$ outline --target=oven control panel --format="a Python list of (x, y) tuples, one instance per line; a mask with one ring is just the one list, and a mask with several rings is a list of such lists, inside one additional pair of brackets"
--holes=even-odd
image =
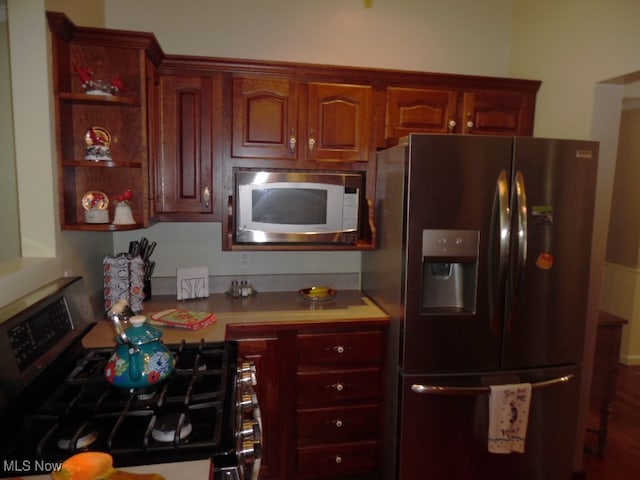
[(10, 345), (20, 371), (26, 369), (53, 345), (65, 336), (67, 332), (73, 330), (73, 326), (65, 298), (60, 297), (38, 312), (9, 330), (8, 335)]

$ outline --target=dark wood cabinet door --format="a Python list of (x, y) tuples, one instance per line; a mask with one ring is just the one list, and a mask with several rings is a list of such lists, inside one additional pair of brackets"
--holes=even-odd
[(307, 121), (305, 142), (306, 158), (318, 161), (367, 162), (372, 148), (371, 142), (373, 137), (373, 87), (364, 85), (332, 84), (326, 83), (308, 83)]
[(219, 121), (215, 115), (220, 109), (222, 87), (219, 77), (162, 76), (160, 80), (161, 139), (161, 153), (157, 170), (157, 196), (156, 209), (158, 213), (169, 214), (211, 214), (214, 210), (214, 159), (218, 146), (217, 132)]
[(388, 87), (387, 92), (387, 121), (385, 133), (385, 137), (397, 139), (416, 132), (429, 133), (447, 133), (455, 131), (457, 126), (456, 113), (456, 104), (458, 96), (456, 92), (451, 90), (435, 89)]
[(534, 96), (520, 93), (502, 92), (488, 92), (468, 92), (464, 94), (464, 103), (462, 125), (464, 133), (494, 135), (532, 135), (535, 100)]
[(295, 160), (298, 152), (298, 108), (299, 100), (298, 96), (299, 84), (286, 80), (263, 78), (234, 78), (233, 83), (232, 136), (232, 157), (283, 159), (290, 159)]

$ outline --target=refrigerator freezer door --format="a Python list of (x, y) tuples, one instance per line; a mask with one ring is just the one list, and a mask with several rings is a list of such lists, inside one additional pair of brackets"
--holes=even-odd
[[(574, 445), (576, 437), (577, 408), (580, 382), (578, 366), (534, 371), (513, 371), (493, 374), (446, 376), (422, 375), (402, 375), (401, 428), (399, 451), (399, 480), (412, 480), (418, 478), (482, 480), (566, 480), (572, 477)], [(532, 388), (528, 424), (524, 453), (495, 454), (488, 452), (489, 405), (489, 385), (532, 383)], [(415, 386), (444, 386), (444, 389), (419, 394), (411, 388)]]
[[(512, 369), (576, 363), (581, 360), (586, 316), (597, 161), (597, 143), (529, 138), (517, 138), (515, 142), (514, 179), (518, 181), (517, 188), (512, 188), (513, 233), (523, 232), (520, 239), (516, 234), (511, 247), (510, 298), (505, 326), (502, 367)], [(517, 226), (518, 217), (523, 217), (526, 224)]]
[[(411, 135), (409, 141), (406, 220), (406, 278), (403, 369), (409, 372), (454, 372), (491, 370), (499, 368), (501, 336), (500, 328), (503, 302), (496, 260), (505, 257), (498, 252), (499, 238), (507, 233), (499, 231), (501, 225), (499, 207), (508, 208), (503, 200), (511, 177), (512, 138), (432, 135)], [(459, 263), (466, 279), (457, 285), (474, 290), (473, 296), (461, 291), (459, 298), (473, 298), (476, 304), (470, 306), (466, 300), (462, 308), (437, 310), (424, 307), (430, 304), (425, 287), (434, 288), (427, 282), (435, 275), (425, 275), (425, 264)], [(425, 231), (441, 231), (454, 232), (440, 239), (453, 257), (426, 258), (424, 254)], [(455, 231), (472, 232), (479, 239), (477, 258), (457, 254), (456, 242), (467, 242), (465, 236), (456, 236)], [(378, 226), (382, 232), (388, 226), (383, 224)], [(467, 280), (473, 276), (473, 284)]]

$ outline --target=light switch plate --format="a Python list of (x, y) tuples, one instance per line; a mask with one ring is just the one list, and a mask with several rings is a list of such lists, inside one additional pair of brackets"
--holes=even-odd
[(184, 300), (201, 298), (205, 298), (209, 296), (209, 278), (208, 267), (177, 268), (177, 285), (176, 287), (178, 300)]

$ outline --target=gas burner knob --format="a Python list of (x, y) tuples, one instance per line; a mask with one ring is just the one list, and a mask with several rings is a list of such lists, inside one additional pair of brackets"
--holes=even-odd
[(239, 452), (239, 456), (244, 459), (244, 463), (250, 463), (253, 459), (258, 458), (262, 456), (262, 447), (260, 442), (258, 441), (248, 439), (243, 441)]
[(250, 412), (258, 405), (258, 401), (256, 393), (242, 393), (240, 400), (239, 399), (238, 405), (243, 411)]
[(257, 480), (259, 477), (262, 452), (262, 448), (261, 443), (249, 440), (244, 440), (238, 452), (239, 465), (242, 469), (244, 474), (243, 477), (247, 480)]
[(242, 361), (244, 362), (241, 362), (238, 368), (238, 372), (240, 373), (247, 372), (247, 371), (255, 373), (256, 372), (256, 368), (254, 363), (246, 361)]
[(261, 431), (259, 422), (256, 420), (243, 420), (242, 422), (241, 429), (239, 433), (244, 439), (251, 439), (256, 440), (261, 438)]
[(243, 362), (238, 369), (238, 382), (241, 384), (248, 384), (254, 386), (257, 384), (256, 368), (254, 364), (247, 362)]

